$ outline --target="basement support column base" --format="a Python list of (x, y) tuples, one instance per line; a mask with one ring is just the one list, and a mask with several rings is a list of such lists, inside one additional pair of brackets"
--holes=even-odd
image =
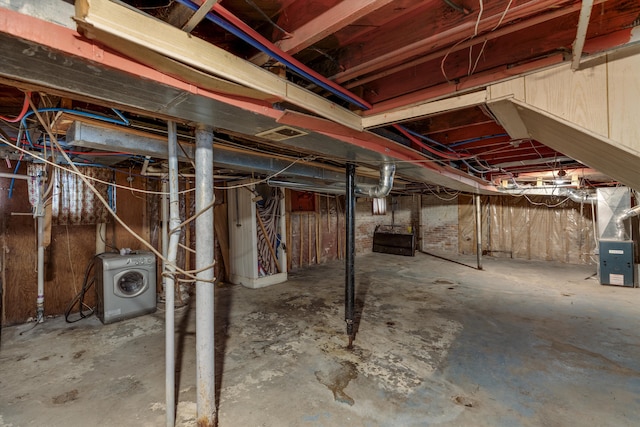
[(196, 218), (196, 252), (195, 267), (197, 271), (196, 292), (196, 360), (197, 408), (197, 427), (211, 427), (216, 424), (217, 412), (215, 395), (214, 312), (215, 303), (214, 294), (214, 222), (213, 203), (215, 199), (213, 185), (213, 132), (212, 127), (206, 125), (198, 124), (196, 128), (196, 153), (195, 157), (196, 169), (196, 213), (203, 213)]
[(349, 162), (346, 166), (346, 203), (345, 210), (346, 232), (346, 256), (345, 279), (345, 313), (346, 331), (349, 339), (348, 348), (352, 348), (352, 345), (355, 338), (354, 317), (355, 311), (355, 216), (355, 165)]

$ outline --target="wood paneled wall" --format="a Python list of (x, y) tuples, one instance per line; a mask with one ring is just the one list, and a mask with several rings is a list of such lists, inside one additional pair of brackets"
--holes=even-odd
[[(3, 301), (2, 326), (26, 321), (36, 316), (37, 280), (37, 244), (36, 221), (31, 214), (31, 207), (28, 201), (27, 184), (26, 180), (15, 180), (12, 198), (8, 198), (11, 179), (0, 177), (0, 229), (2, 237), (2, 267)], [(55, 225), (51, 229), (51, 244), (45, 251), (45, 316), (63, 314), (68, 305), (81, 288), (86, 267), (95, 254), (96, 246), (96, 225), (71, 226)], [(129, 190), (121, 189), (116, 193), (118, 213), (133, 230), (148, 240), (150, 235), (146, 212), (147, 197), (143, 194), (135, 193)], [(107, 227), (107, 251), (117, 248), (128, 247), (135, 249), (143, 249), (142, 245), (123, 228), (112, 221)], [(147, 178), (136, 177), (131, 184), (134, 188), (147, 188)], [(117, 173), (115, 178), (119, 184), (128, 185), (127, 174)], [(13, 169), (3, 163), (0, 172), (12, 173)], [(92, 306), (94, 299), (93, 292), (88, 293), (86, 303)], [(24, 163), (18, 173), (26, 174)]]
[[(344, 196), (315, 195), (315, 211), (297, 211), (287, 201), (287, 228), (288, 270), (319, 264), (338, 259), (345, 259), (345, 214)], [(377, 225), (402, 225), (410, 229), (418, 229), (420, 198), (411, 196), (393, 197), (388, 196), (387, 201), (387, 210), (385, 215), (372, 215), (372, 198), (358, 198), (356, 204), (356, 240), (355, 245), (356, 253), (366, 253), (372, 251), (374, 231)], [(287, 200), (291, 199), (288, 191)]]

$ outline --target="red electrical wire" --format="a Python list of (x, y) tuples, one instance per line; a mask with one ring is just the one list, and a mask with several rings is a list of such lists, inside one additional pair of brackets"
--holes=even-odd
[(18, 116), (14, 118), (8, 118), (0, 115), (0, 119), (7, 122), (11, 123), (15, 123), (21, 121), (24, 116), (27, 112), (29, 108), (29, 100), (31, 92), (27, 92), (26, 91), (23, 105), (22, 110)]

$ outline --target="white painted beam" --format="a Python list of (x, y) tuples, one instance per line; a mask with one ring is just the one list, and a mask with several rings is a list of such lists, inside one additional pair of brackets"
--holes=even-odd
[(448, 111), (470, 107), (486, 103), (487, 97), (486, 90), (474, 92), (449, 98), (404, 107), (369, 116), (365, 116), (362, 120), (363, 127), (367, 129), (394, 123), (398, 123), (431, 115)]
[[(640, 152), (596, 133), (588, 129), (522, 101), (511, 99), (504, 99), (502, 103), (511, 103), (521, 122), (531, 137), (547, 146), (607, 175), (616, 180), (634, 189), (640, 189), (640, 176), (637, 172), (637, 166), (640, 162)], [(492, 109), (495, 114), (503, 111)]]
[(588, 26), (590, 20), (593, 4), (593, 0), (583, 0), (578, 23), (576, 38), (572, 47), (572, 62), (571, 69), (575, 71), (575, 70), (579, 69), (582, 53), (586, 37)]
[(201, 5), (198, 10), (194, 13), (188, 21), (182, 28), (183, 31), (189, 33), (203, 20), (206, 15), (213, 7), (219, 0), (205, 0)]
[[(312, 92), (302, 88), (224, 50), (203, 40), (193, 37), (182, 30), (147, 16), (135, 10), (107, 0), (76, 0), (76, 20), (81, 31), (86, 37), (99, 40), (114, 49), (128, 55), (135, 51), (135, 59), (154, 67), (166, 66), (165, 62), (171, 62), (174, 67), (190, 70), (196, 69), (208, 74), (226, 79), (280, 98), (336, 122), (357, 130), (362, 130), (361, 118), (356, 114)], [(144, 49), (159, 54), (150, 59), (143, 55)], [(153, 61), (160, 64), (148, 64)]]

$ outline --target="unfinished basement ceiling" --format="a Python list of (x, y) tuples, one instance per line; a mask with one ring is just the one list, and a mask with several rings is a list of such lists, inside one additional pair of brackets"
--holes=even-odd
[[(317, 95), (318, 110), (311, 109), (293, 99), (281, 98), (258, 87), (245, 87), (221, 77), (206, 81), (228, 95), (229, 91), (270, 112), (264, 117), (246, 112), (237, 120), (217, 120), (218, 143), (293, 159), (311, 156), (314, 161), (330, 169), (342, 167), (346, 161), (356, 161), (374, 179), (377, 166), (386, 161), (398, 159), (399, 189), (420, 189), (433, 185), (471, 191), (488, 191), (506, 181), (551, 183), (577, 175), (581, 186), (616, 184), (616, 180), (534, 139), (511, 137), (484, 102), (471, 102), (433, 113), (406, 117), (360, 129), (349, 129), (352, 117), (371, 118), (456, 95), (480, 93), (490, 84), (561, 63), (573, 63), (633, 43), (640, 17), (640, 2), (633, 0), (594, 1), (590, 8), (578, 0), (343, 0), (228, 0), (203, 2), (213, 9), (208, 19), (192, 20), (202, 1), (124, 1), (139, 16), (140, 28), (127, 28), (143, 32), (148, 19), (159, 28), (180, 30), (188, 25), (194, 38), (250, 62), (278, 78)], [(194, 97), (170, 94), (161, 111), (162, 99), (136, 102), (125, 99), (109, 99), (105, 82), (96, 81), (95, 98), (85, 89), (72, 90), (69, 84), (57, 86), (39, 75), (41, 85), (33, 86), (34, 78), (11, 85), (15, 76), (28, 74), (17, 67), (0, 88), (0, 115), (16, 116), (22, 107), (24, 88), (37, 88), (50, 95), (41, 97), (41, 108), (61, 101), (73, 108), (109, 113), (107, 106), (122, 106), (135, 127), (159, 134), (164, 120), (173, 116), (183, 120), (186, 137), (190, 132), (188, 124), (202, 119), (202, 108), (212, 108)], [(123, 45), (124, 31), (109, 37), (92, 22), (92, 12), (102, 1), (81, 1), (88, 6), (88, 18), (77, 15), (80, 32), (88, 38), (184, 80), (201, 82), (203, 70), (135, 48), (133, 44)], [(347, 119), (338, 126), (324, 114), (324, 99), (337, 106), (325, 109)], [(255, 48), (260, 44), (281, 49), (281, 58), (275, 59)], [(17, 127), (1, 123), (6, 136), (17, 137)], [(154, 41), (160, 42), (165, 31), (146, 34)], [(234, 107), (221, 108), (215, 103), (216, 111), (228, 109), (226, 118), (236, 114)], [(111, 97), (130, 92), (113, 86)], [(106, 156), (85, 157), (97, 164)], [(135, 155), (121, 162), (141, 161)], [(148, 92), (162, 93), (149, 84)], [(110, 164), (117, 164), (118, 157), (109, 159)], [(229, 169), (228, 173), (235, 176), (240, 171)], [(42, 68), (52, 65), (41, 61)], [(49, 82), (54, 90), (46, 91)], [(277, 117), (274, 111), (285, 111)], [(580, 18), (582, 12), (590, 19)]]

